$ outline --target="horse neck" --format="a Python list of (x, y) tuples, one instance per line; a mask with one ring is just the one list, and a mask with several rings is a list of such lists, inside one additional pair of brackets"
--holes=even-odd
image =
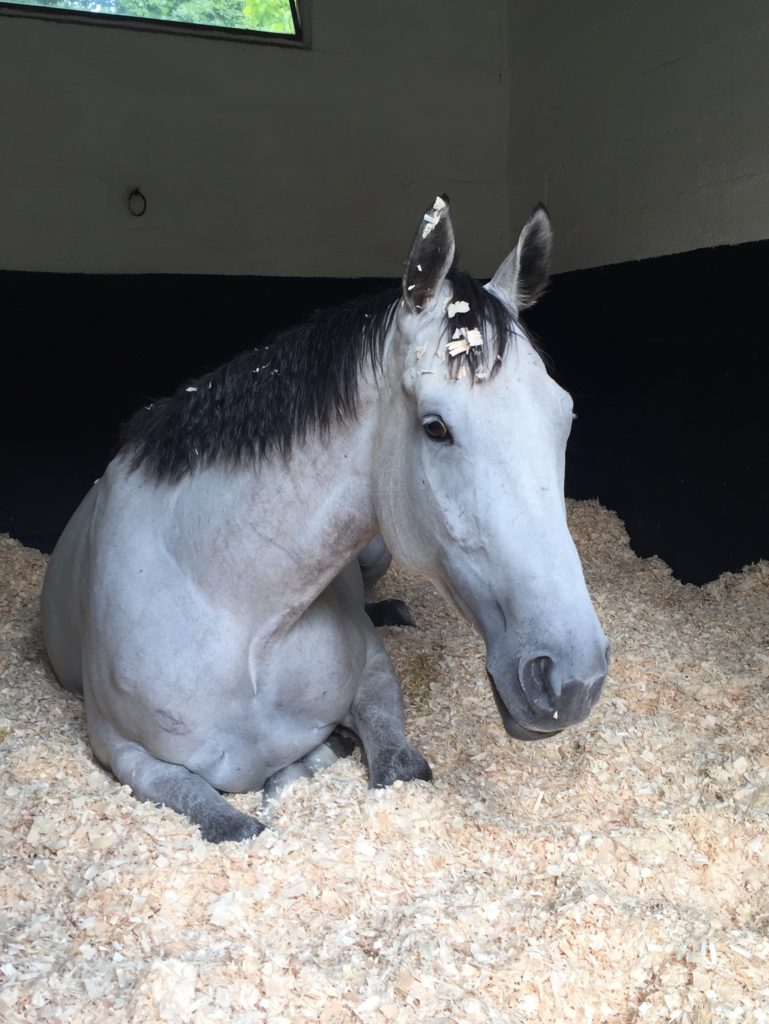
[(247, 602), (257, 615), (261, 605), (269, 606), (271, 614), (301, 613), (377, 531), (371, 484), (372, 447), (376, 423), (377, 385), (363, 379), (360, 390), (357, 417), (333, 424), (324, 436), (313, 430), (305, 440), (296, 442), (288, 458), (274, 454), (246, 467), (214, 466), (185, 478), (178, 486), (172, 521), (174, 554), (188, 573), (202, 582), (215, 578), (218, 586), (230, 592), (235, 603)]

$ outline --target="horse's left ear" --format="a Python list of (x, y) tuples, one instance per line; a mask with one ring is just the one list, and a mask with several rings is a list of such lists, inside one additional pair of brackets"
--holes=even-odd
[(439, 291), (453, 262), (455, 251), (454, 235), (450, 217), (448, 196), (437, 196), (433, 204), (425, 213), (416, 233), (405, 267), (402, 281), (403, 297), (406, 306), (413, 312), (420, 313), (428, 307), (433, 296)]
[(545, 290), (549, 279), (552, 242), (553, 235), (550, 218), (546, 207), (539, 203), (521, 232), (517, 245), (499, 267), (489, 285), (518, 309), (523, 309), (534, 304)]

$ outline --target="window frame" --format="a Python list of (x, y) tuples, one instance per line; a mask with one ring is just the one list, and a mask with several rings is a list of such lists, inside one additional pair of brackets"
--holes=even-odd
[(42, 6), (17, 5), (0, 1), (0, 18), (6, 16), (113, 29), (143, 32), (156, 32), (173, 35), (224, 40), (238, 43), (281, 46), (292, 48), (310, 48), (309, 14), (312, 0), (288, 0), (296, 29), (295, 35), (246, 29), (239, 29), (101, 13), (76, 11)]

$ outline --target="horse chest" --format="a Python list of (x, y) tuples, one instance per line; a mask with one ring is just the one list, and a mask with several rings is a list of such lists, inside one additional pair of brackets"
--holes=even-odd
[(266, 713), (278, 717), (290, 716), (298, 720), (322, 724), (339, 720), (348, 710), (354, 698), (366, 661), (365, 635), (324, 596), (312, 605), (287, 634), (262, 645), (254, 643), (248, 659), (256, 714), (261, 717)]
[(219, 787), (230, 790), (259, 788), (266, 777), (297, 760), (326, 739), (337, 723), (348, 713), (357, 693), (366, 660), (365, 645), (360, 642), (357, 631), (329, 627), (328, 616), (314, 608), (286, 636), (273, 642), (254, 641), (249, 652), (248, 679), (211, 706), (207, 729), (207, 765), (196, 766)]

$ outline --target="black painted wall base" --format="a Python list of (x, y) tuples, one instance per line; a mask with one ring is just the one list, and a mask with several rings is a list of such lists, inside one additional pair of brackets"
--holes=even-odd
[(0, 307), (2, 315), (4, 394), (0, 409), (3, 442), (0, 457), (0, 530), (48, 553), (79, 502), (114, 454), (121, 426), (141, 404), (174, 391), (180, 383), (210, 370), (247, 348), (255, 346), (267, 334), (297, 322), (311, 310), (340, 303), (384, 284), (381, 280), (293, 279), (155, 275), (70, 275), (0, 272)]
[(623, 518), (636, 554), (661, 556), (682, 581), (701, 583), (769, 556), (769, 432), (766, 383), (769, 372), (769, 241), (714, 249), (560, 275), (543, 301), (526, 318), (554, 357), (554, 374), (574, 395), (577, 414), (567, 465), (567, 493), (576, 498), (597, 497)]
[[(659, 554), (683, 581), (701, 583), (769, 555), (769, 453), (764, 395), (769, 367), (767, 282), (769, 278), (769, 242), (759, 242), (555, 276), (548, 294), (525, 318), (552, 359), (554, 376), (574, 394), (577, 415), (569, 451), (566, 493), (577, 498), (596, 497), (623, 517), (637, 554)], [(0, 272), (3, 349), (3, 446), (0, 467), (0, 530), (48, 552), (72, 511), (112, 455), (121, 422), (142, 402), (168, 392), (319, 306), (332, 305), (394, 281), (207, 277), (51, 275)]]

